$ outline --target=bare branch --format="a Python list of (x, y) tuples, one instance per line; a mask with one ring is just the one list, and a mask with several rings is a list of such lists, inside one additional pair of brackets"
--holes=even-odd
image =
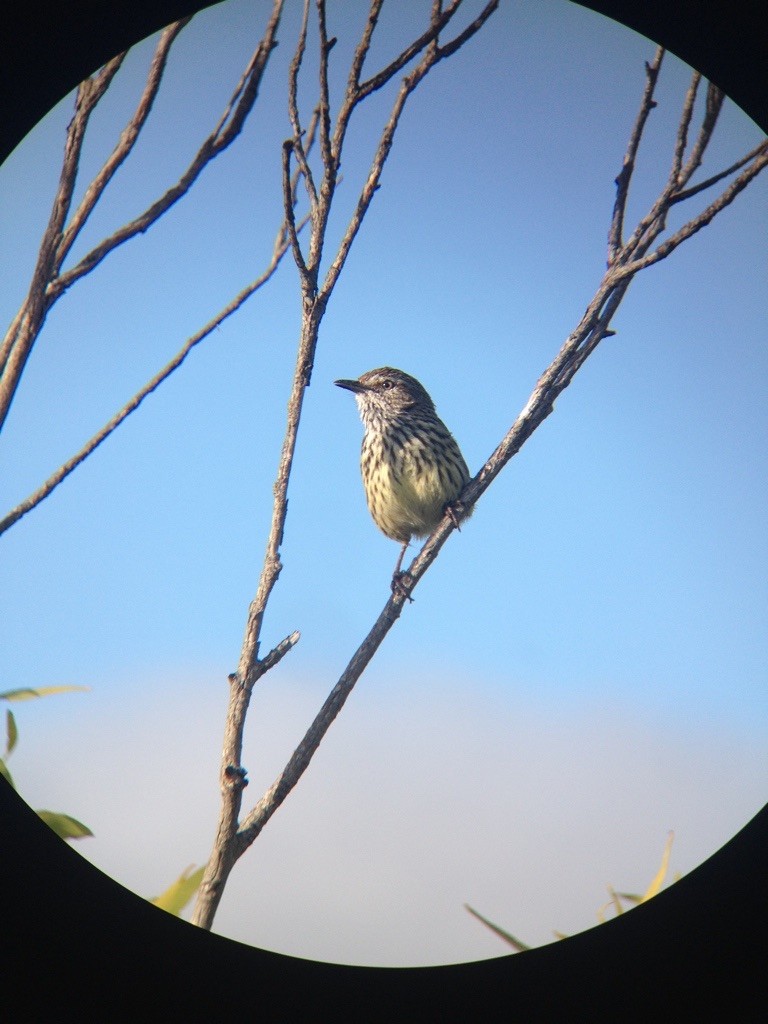
[[(678, 175), (671, 175), (665, 187), (646, 215), (641, 219), (631, 237), (623, 248), (620, 259), (624, 264), (642, 257), (665, 228), (668, 212), (681, 185), (686, 183), (695, 169), (700, 165), (704, 153), (709, 143), (722, 104), (723, 96), (718, 88), (708, 85), (707, 110), (695, 144), (685, 167), (681, 169)], [(685, 119), (687, 106), (687, 100), (682, 114)]]
[[(436, 45), (436, 62), (451, 56), (473, 36), (474, 36), (497, 8), (499, 0), (490, 1), (476, 18), (471, 22), (450, 42), (442, 46)], [(439, 29), (434, 40), (437, 45)]]
[(768, 142), (763, 141), (751, 151), (724, 170), (689, 188), (676, 193), (670, 198), (670, 206), (690, 198), (734, 173), (768, 148)]
[(334, 160), (331, 148), (331, 133), (330, 98), (328, 76), (328, 68), (330, 51), (337, 40), (329, 40), (327, 32), (325, 0), (316, 0), (318, 19), (319, 44), (321, 53), (320, 68), (320, 96), (319, 100), (320, 120), (320, 143), (323, 162), (326, 168), (333, 168), (334, 174), (338, 169)]
[(294, 631), (274, 648), (262, 661), (262, 666), (265, 673), (276, 665), (298, 642), (300, 638), (300, 631)]
[(609, 234), (608, 257), (608, 267), (613, 264), (622, 245), (623, 227), (630, 184), (642, 135), (650, 112), (657, 105), (653, 97), (659, 73), (665, 52), (663, 47), (658, 47), (653, 60), (645, 65), (646, 75), (646, 83), (638, 114), (631, 133), (626, 153), (624, 157), (622, 169), (615, 180), (617, 191)]
[[(125, 58), (124, 52), (114, 58), (92, 78), (81, 83), (76, 92), (75, 113), (67, 128), (61, 172), (48, 224), (41, 243), (33, 276), (27, 296), (13, 320), (0, 347), (0, 373), (4, 378), (0, 388), (17, 387), (20, 371), (16, 373), (14, 367), (9, 367), (10, 355), (16, 348), (15, 361), (23, 368), (34, 340), (30, 324), (43, 319), (47, 308), (43, 300), (45, 287), (56, 270), (56, 255), (64, 224), (69, 211), (74, 190), (83, 141), (91, 113), (106, 91)], [(5, 415), (0, 415), (1, 424)]]
[(676, 137), (676, 141), (670, 180), (673, 190), (679, 188), (681, 181), (681, 169), (687, 143), (688, 134), (699, 84), (701, 80), (701, 74), (694, 70), (689, 88), (686, 95)]
[(0, 429), (4, 423), (30, 353), (51, 304), (46, 297), (46, 286), (57, 271), (56, 254), (64, 224), (71, 204), (84, 136), (91, 113), (108, 88), (124, 59), (123, 53), (110, 61), (96, 76), (81, 83), (77, 90), (74, 115), (67, 130), (61, 173), (48, 224), (42, 240), (28, 293), (0, 348)]
[(79, 206), (62, 235), (56, 253), (56, 262), (60, 266), (112, 177), (131, 152), (151, 110), (161, 82), (172, 43), (192, 18), (188, 17), (170, 25), (162, 33), (152, 59), (146, 84), (136, 110), (123, 131), (115, 148), (100, 171), (89, 185)]
[(48, 288), (48, 296), (55, 299), (76, 280), (93, 269), (115, 248), (146, 230), (183, 196), (188, 192), (205, 167), (237, 138), (255, 102), (269, 55), (276, 44), (275, 35), (279, 23), (283, 0), (275, 0), (271, 17), (264, 35), (250, 61), (217, 125), (201, 146), (189, 166), (176, 183), (142, 213), (96, 246), (74, 267), (51, 282)]
[(688, 182), (693, 174), (702, 163), (702, 159), (714, 131), (725, 97), (724, 93), (715, 85), (708, 83), (704, 118), (699, 132), (686, 165), (679, 174), (675, 189), (677, 191)]
[[(427, 74), (438, 62), (454, 53), (457, 49), (478, 32), (498, 6), (499, 0), (490, 0), (475, 20), (451, 42), (444, 47), (435, 47), (426, 51), (417, 66), (404, 78), (373, 159), (370, 171), (335, 257), (330, 266), (318, 294), (327, 301), (334, 287), (380, 181), (384, 166), (390, 151), (399, 120), (408, 98)], [(347, 124), (354, 108), (364, 97), (362, 91), (350, 106), (346, 100), (339, 115), (334, 138), (334, 159), (338, 162), (339, 156), (336, 147), (342, 144)], [(455, 12), (457, 4), (453, 3), (433, 22), (432, 39), (436, 40), (439, 29), (444, 23), (444, 17)], [(420, 39), (424, 38), (430, 33), (425, 33)]]
[(679, 245), (709, 223), (722, 210), (733, 201), (736, 197), (768, 164), (768, 144), (766, 144), (748, 167), (725, 189), (723, 193), (695, 218), (688, 222), (673, 235), (658, 246), (657, 249), (640, 258), (627, 263), (620, 271), (621, 275), (633, 275), (638, 271), (665, 258)]
[(299, 240), (295, 219), (293, 204), (294, 195), (291, 182), (290, 161), (291, 152), (295, 151), (294, 142), (290, 139), (283, 142), (282, 153), (282, 180), (285, 217), (285, 224), (288, 238), (292, 247), (294, 258), (300, 273), (305, 290), (312, 291), (313, 285), (304, 259)]
[[(0, 520), (0, 536), (16, 522), (39, 504), (106, 440), (109, 435), (162, 383), (183, 363), (191, 350), (207, 337), (241, 306), (272, 277), (291, 243), (288, 224), (286, 220), (277, 233), (270, 262), (260, 276), (234, 297), (209, 323), (188, 339), (176, 356), (161, 370), (73, 456), (68, 460), (35, 491)], [(310, 219), (308, 214), (296, 226), (294, 210), (297, 200), (297, 189), (300, 172), (296, 171), (289, 183), (287, 193), (289, 197), (288, 209), (293, 232), (300, 234)], [(317, 116), (315, 112), (307, 134), (307, 151), (311, 150), (316, 136)]]
[[(272, 257), (265, 271), (237, 295), (208, 323), (188, 339), (176, 355), (159, 371), (74, 455), (61, 466), (35, 491), (0, 520), (0, 535), (38, 505), (105, 441), (130, 414), (136, 411), (145, 398), (157, 389), (185, 360), (191, 351), (234, 313), (258, 290), (272, 277), (289, 247), (290, 243), (283, 225), (278, 233)], [(298, 230), (307, 222), (305, 218)]]
[(368, 177), (360, 193), (357, 204), (335, 256), (329, 267), (319, 292), (327, 301), (333, 289), (376, 190), (378, 189), (383, 167), (390, 152), (400, 117), (409, 96), (427, 73), (432, 65), (426, 57), (404, 80), (382, 135), (371, 165)]
[(307, 156), (303, 141), (303, 134), (298, 107), (298, 75), (302, 64), (306, 46), (306, 39), (309, 10), (309, 0), (304, 0), (304, 5), (301, 25), (297, 45), (289, 69), (289, 78), (288, 101), (289, 115), (294, 134), (292, 141), (298, 164), (304, 178), (310, 202), (310, 211), (314, 217), (317, 206), (317, 193), (311, 169), (308, 163)]
[[(287, 495), (304, 395), (311, 377), (320, 324), (338, 276), (376, 188), (407, 98), (434, 65), (445, 55), (435, 47), (428, 49), (415, 69), (406, 77), (396, 98), (353, 215), (321, 289), (316, 288), (317, 275), (338, 174), (344, 137), (353, 111), (363, 97), (353, 87), (367, 52), (380, 4), (374, 0), (362, 38), (353, 57), (348, 89), (342, 102), (330, 147), (327, 117), (327, 67), (331, 44), (326, 33), (324, 0), (317, 0), (321, 75), (319, 127), (324, 174), (312, 220), (308, 258), (305, 262), (296, 238), (292, 242), (302, 285), (302, 326), (288, 407), (287, 424), (274, 490), (273, 512), (262, 571), (248, 614), (237, 672), (230, 677), (230, 696), (221, 765), (222, 804), (213, 851), (207, 863), (192, 921), (199, 926), (210, 928), (233, 865), (296, 782), (368, 660), (400, 612), (405, 596), (401, 593), (392, 596), (379, 620), (379, 634), (362, 645), (344, 677), (339, 681), (282, 777), (246, 819), (247, 827), (238, 832), (237, 823), (246, 782), (241, 760), (245, 719), (253, 687), (271, 665), (271, 656), (259, 660), (260, 636), (266, 607), (282, 568), (280, 552), (288, 504)], [(283, 194), (287, 197), (292, 139), (283, 145)], [(499, 2), (494, 0), (463, 36), (466, 40), (478, 30)], [(291, 221), (286, 208), (287, 231), (291, 235)], [(428, 38), (436, 39), (434, 20)], [(455, 9), (461, 0), (454, 0), (450, 8)]]
[[(359, 86), (354, 94), (355, 102), (359, 102), (375, 91), (381, 88), (433, 41), (452, 19), (461, 5), (462, 0), (453, 0), (448, 6), (436, 19), (432, 19), (430, 26), (423, 34), (401, 52), (390, 64)], [(370, 33), (360, 41), (361, 56), (356, 53), (353, 68), (357, 68), (358, 77), (370, 43)], [(492, 8), (498, 7), (498, 2)], [(361, 50), (364, 42), (365, 49)]]
[(265, 33), (215, 129), (208, 137), (181, 179), (142, 214), (116, 231), (93, 249), (74, 267), (62, 274), (62, 262), (116, 170), (128, 155), (148, 115), (166, 62), (168, 49), (186, 21), (165, 30), (158, 44), (141, 101), (112, 155), (91, 185), (65, 233), (64, 225), (72, 199), (84, 134), (91, 113), (111, 82), (123, 59), (122, 55), (109, 62), (97, 75), (81, 84), (77, 93), (75, 114), (68, 129), (61, 175), (48, 226), (43, 239), (29, 291), (0, 348), (0, 428), (4, 423), (27, 361), (51, 306), (78, 279), (91, 271), (115, 248), (149, 227), (188, 191), (205, 166), (237, 137), (255, 101), (265, 66), (276, 41), (275, 36), (284, 0), (275, 0)]
[(256, 594), (249, 608), (237, 672), (230, 677), (230, 697), (222, 752), (221, 781), (222, 800), (215, 842), (199, 891), (192, 922), (202, 927), (210, 928), (230, 872), (237, 858), (236, 835), (246, 774), (241, 765), (243, 738), (247, 711), (254, 686), (277, 659), (269, 657), (263, 661), (259, 660), (260, 634), (268, 601), (282, 569), (280, 553), (288, 504), (287, 493), (304, 395), (310, 373), (320, 319), (318, 306), (313, 303), (310, 313), (305, 300), (301, 339), (288, 406), (288, 420), (274, 490), (274, 504), (266, 552)]
[(348, 102), (360, 95), (360, 77), (363, 65), (369, 50), (372, 38), (384, 0), (371, 0), (367, 21), (359, 43), (355, 50), (351, 64), (347, 87), (347, 96)]

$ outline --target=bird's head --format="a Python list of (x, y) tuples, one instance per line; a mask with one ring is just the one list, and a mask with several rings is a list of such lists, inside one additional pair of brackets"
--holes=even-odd
[(360, 410), (361, 416), (366, 425), (373, 420), (394, 420), (402, 413), (422, 411), (433, 416), (435, 412), (434, 404), (428, 393), (418, 380), (401, 370), (389, 367), (383, 367), (363, 373), (357, 380), (342, 379), (335, 381), (336, 385), (354, 393)]

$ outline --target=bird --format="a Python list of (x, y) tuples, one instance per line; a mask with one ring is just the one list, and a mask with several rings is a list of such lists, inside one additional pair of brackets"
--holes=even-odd
[(392, 578), (392, 590), (402, 587), (402, 561), (411, 538), (429, 536), (447, 512), (456, 526), (470, 515), (456, 500), (471, 477), (466, 462), (454, 437), (437, 414), (431, 396), (417, 379), (399, 369), (386, 366), (363, 373), (358, 379), (338, 379), (335, 385), (354, 393), (364, 428), (361, 455), (361, 471), (368, 508), (376, 525), (386, 536), (402, 545)]

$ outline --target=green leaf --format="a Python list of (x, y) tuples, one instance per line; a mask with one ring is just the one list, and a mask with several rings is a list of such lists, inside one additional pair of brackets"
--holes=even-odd
[(674, 838), (674, 831), (669, 831), (668, 838), (663, 853), (660, 867), (642, 898), (643, 902), (649, 900), (659, 892), (666, 876), (672, 845)]
[(609, 885), (608, 888), (609, 894), (611, 898), (611, 901), (615, 909), (617, 916), (623, 914), (623, 909), (621, 902), (619, 898), (619, 894), (615, 891), (613, 887)]
[(639, 904), (643, 902), (644, 898), (642, 895), (622, 892), (617, 892), (616, 895), (622, 899), (635, 904)]
[(17, 742), (18, 736), (18, 731), (13, 713), (7, 708), (6, 717), (6, 733), (7, 739), (6, 743), (5, 758), (12, 752)]
[(62, 839), (74, 839), (93, 836), (92, 832), (82, 823), (68, 815), (62, 813), (45, 810), (36, 810), (37, 815)]
[(201, 883), (204, 871), (204, 866), (193, 871), (193, 866), (189, 866), (176, 881), (161, 894), (151, 899), (150, 902), (156, 906), (178, 917), (188, 903), (196, 893)]
[(492, 931), (504, 940), (518, 952), (530, 950), (530, 947), (511, 934), (486, 918), (467, 904), (464, 904), (465, 909)]
[(615, 891), (611, 885), (607, 885), (610, 900), (599, 908), (597, 912), (597, 916), (599, 923), (605, 923), (607, 919), (606, 912), (612, 906), (617, 916), (623, 914), (623, 909), (619, 898), (620, 894)]
[(0, 692), (0, 699), (4, 699), (10, 701), (23, 701), (60, 693), (77, 691), (84, 692), (89, 691), (88, 687), (73, 685), (62, 685), (60, 686), (51, 686), (35, 688), (22, 688)]
[(15, 785), (5, 762), (3, 759), (0, 759), (0, 774), (5, 778), (12, 788), (16, 789)]

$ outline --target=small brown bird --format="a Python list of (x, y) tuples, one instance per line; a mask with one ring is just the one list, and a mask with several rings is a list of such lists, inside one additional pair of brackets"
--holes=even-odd
[(470, 478), (468, 468), (455, 439), (436, 413), (433, 401), (418, 380), (398, 369), (383, 367), (365, 373), (356, 380), (338, 379), (335, 384), (354, 393), (365, 429), (361, 454), (361, 470), (368, 506), (375, 523), (386, 536), (402, 544), (393, 576), (393, 589), (401, 577), (401, 566), (405, 551), (412, 537), (425, 537), (433, 531), (447, 511), (456, 525), (468, 515), (454, 503)]

